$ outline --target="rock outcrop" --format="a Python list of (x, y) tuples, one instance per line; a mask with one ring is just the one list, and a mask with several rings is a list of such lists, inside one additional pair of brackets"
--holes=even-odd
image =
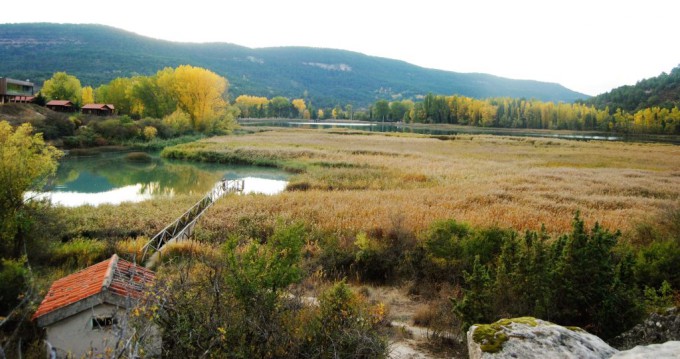
[(467, 333), (469, 355), (470, 359), (495, 358), (577, 358), (581, 359), (592, 358), (609, 358), (618, 352), (598, 337), (578, 328), (561, 326), (545, 321), (529, 317), (509, 319), (503, 319), (491, 324), (473, 325)]
[(647, 359), (651, 358), (656, 359), (667, 359), (680, 358), (680, 341), (670, 341), (662, 344), (653, 344), (645, 346), (638, 346), (632, 349), (626, 351), (622, 351), (614, 355), (611, 359)]
[[(575, 358), (640, 359), (644, 358), (665, 359), (680, 358), (680, 341), (667, 341), (662, 344), (639, 345), (631, 349), (620, 352), (606, 343), (598, 337), (576, 327), (565, 327), (531, 317), (520, 317), (522, 318), (503, 319), (491, 324), (478, 324), (471, 327), (467, 332), (468, 349), (470, 359), (506, 358)], [(651, 340), (671, 340), (680, 336), (680, 315), (676, 307), (661, 314), (654, 315), (623, 337)], [(632, 339), (626, 343), (633, 343)]]
[(639, 345), (657, 344), (669, 341), (680, 341), (680, 311), (678, 307), (668, 309), (662, 313), (651, 313), (648, 318), (628, 331), (623, 333), (612, 340), (611, 342), (613, 346), (621, 350), (629, 349)]

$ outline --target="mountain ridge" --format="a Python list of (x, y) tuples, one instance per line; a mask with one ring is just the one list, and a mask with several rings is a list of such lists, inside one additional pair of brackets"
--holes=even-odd
[(175, 67), (182, 64), (204, 67), (226, 77), (230, 83), (230, 93), (233, 97), (243, 94), (272, 97), (280, 95), (291, 98), (308, 98), (318, 106), (330, 106), (350, 103), (357, 106), (366, 106), (379, 99), (417, 99), (429, 93), (450, 95), (455, 94), (477, 98), (498, 97), (521, 97), (552, 101), (572, 102), (589, 96), (568, 89), (562, 85), (532, 80), (517, 80), (481, 73), (463, 73), (420, 67), (400, 60), (371, 56), (353, 51), (301, 46), (252, 48), (225, 42), (197, 43), (168, 41), (143, 36), (124, 30), (99, 24), (69, 24), (33, 23), (29, 24), (0, 24), (0, 76), (30, 79), (39, 84), (57, 71), (65, 71), (78, 77), (85, 85), (98, 86), (115, 78), (139, 75), (151, 75), (165, 67)]

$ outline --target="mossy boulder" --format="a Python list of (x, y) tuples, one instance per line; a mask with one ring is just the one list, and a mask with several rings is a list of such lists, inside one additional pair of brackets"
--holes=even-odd
[(519, 318), (505, 319), (489, 324), (478, 324), (471, 326), (467, 334), (470, 358), (550, 358), (554, 357), (565, 358), (609, 358), (618, 351), (611, 347), (599, 338), (577, 327), (565, 327), (531, 317), (521, 317)]
[(508, 340), (508, 336), (503, 332), (502, 328), (506, 327), (514, 323), (520, 323), (535, 327), (537, 324), (536, 319), (532, 317), (519, 317), (521, 318), (503, 319), (491, 324), (477, 324), (472, 336), (474, 341), (475, 342), (480, 345), (482, 351), (488, 353), (495, 353), (501, 350), (503, 343)]

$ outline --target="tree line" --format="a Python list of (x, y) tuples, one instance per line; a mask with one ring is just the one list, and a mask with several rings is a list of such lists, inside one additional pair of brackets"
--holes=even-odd
[(184, 65), (174, 69), (166, 68), (151, 76), (137, 76), (129, 78), (118, 78), (95, 89), (81, 86), (78, 79), (65, 73), (57, 73), (44, 84), (41, 94), (50, 99), (66, 99), (78, 104), (99, 103), (110, 103), (115, 105), (119, 114), (138, 119), (143, 118), (165, 119), (179, 132), (188, 128), (195, 131), (213, 133), (221, 132), (235, 117), (246, 118), (294, 118), (319, 120), (334, 119), (346, 119), (418, 123), (443, 123), (485, 127), (614, 132), (630, 134), (680, 134), (680, 109), (676, 106), (653, 106), (631, 111), (606, 106), (602, 108), (587, 102), (567, 103), (558, 103), (512, 98), (500, 98), (478, 99), (454, 95), (450, 96), (427, 94), (419, 102), (408, 99), (395, 101), (379, 100), (367, 109), (354, 109), (351, 104), (329, 108), (316, 108), (306, 96), (292, 100), (281, 96), (271, 98), (247, 95), (240, 95), (231, 105), (228, 96), (228, 80), (206, 69)]
[(627, 133), (680, 134), (680, 109), (676, 107), (669, 108), (661, 107), (649, 107), (632, 112), (606, 107), (602, 109), (583, 103), (556, 103), (533, 100), (506, 98), (494, 98), (481, 100), (462, 96), (447, 96), (428, 94), (419, 103), (409, 100), (389, 102), (385, 100), (379, 100), (370, 108), (370, 118), (374, 120), (393, 121), (401, 121), (409, 123), (441, 123), (488, 127), (538, 129), (588, 131), (607, 131)]
[[(234, 105), (239, 109), (239, 118), (292, 118), (322, 120), (333, 119), (355, 119), (355, 114), (352, 105), (349, 104), (344, 107), (337, 105), (332, 108), (320, 108), (314, 107), (309, 99), (301, 98), (291, 100), (282, 96), (278, 96), (271, 98), (247, 95), (241, 95), (235, 99)], [(364, 115), (357, 119), (367, 119)]]

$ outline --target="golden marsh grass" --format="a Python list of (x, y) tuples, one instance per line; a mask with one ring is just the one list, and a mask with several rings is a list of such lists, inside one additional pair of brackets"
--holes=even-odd
[(680, 197), (680, 146), (613, 142), (583, 142), (566, 140), (478, 135), (453, 136), (445, 140), (416, 135), (389, 135), (337, 130), (327, 131), (296, 129), (277, 129), (245, 135), (212, 138), (201, 143), (202, 151), (240, 151), (302, 163), (307, 170), (292, 177), (291, 184), (304, 184), (305, 191), (290, 191), (274, 196), (232, 196), (219, 202), (203, 221), (203, 225), (215, 230), (229, 232), (245, 218), (272, 222), (279, 218), (303, 221), (321, 230), (342, 233), (353, 233), (394, 226), (395, 218), (400, 218), (400, 225), (419, 234), (435, 220), (452, 218), (476, 226), (510, 227), (519, 230), (536, 230), (544, 223), (550, 232), (568, 232), (575, 211), (579, 210), (588, 224), (598, 221), (606, 228), (628, 230), (637, 222), (654, 218), (665, 207), (677, 205)]

